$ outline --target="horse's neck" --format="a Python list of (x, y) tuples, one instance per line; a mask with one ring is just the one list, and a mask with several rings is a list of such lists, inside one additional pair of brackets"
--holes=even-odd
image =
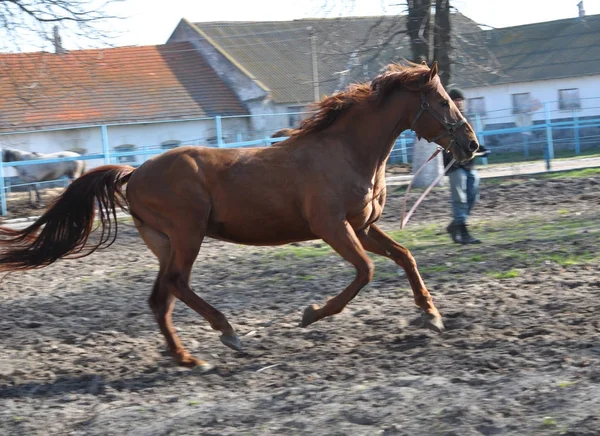
[(377, 174), (384, 170), (396, 140), (402, 131), (406, 129), (404, 121), (386, 114), (379, 114), (375, 113), (375, 116), (365, 116), (360, 123), (355, 123), (351, 126), (347, 136), (347, 145), (351, 153), (354, 157), (355, 165), (359, 166), (366, 174)]

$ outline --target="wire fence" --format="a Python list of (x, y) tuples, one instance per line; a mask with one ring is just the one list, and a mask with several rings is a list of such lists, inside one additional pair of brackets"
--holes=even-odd
[[(102, 164), (121, 163), (138, 166), (150, 157), (182, 145), (202, 145), (221, 148), (267, 147), (286, 138), (270, 138), (274, 132), (284, 127), (297, 125), (308, 112), (293, 111), (249, 116), (210, 117), (187, 120), (171, 120), (155, 122), (96, 125), (32, 131), (0, 133), (0, 147), (22, 149), (22, 143), (31, 143), (36, 136), (54, 134), (72, 136), (77, 131), (78, 144), (82, 143), (81, 136), (86, 136), (80, 157), (46, 158), (41, 153), (33, 160), (3, 162), (0, 153), (0, 195), (2, 216), (7, 216), (7, 195), (14, 191), (34, 187), (65, 186), (69, 181), (65, 178), (27, 182), (19, 178), (19, 168), (79, 160), (86, 161), (88, 169)], [(515, 113), (514, 109), (505, 109), (483, 113), (468, 115), (469, 121), (474, 128), (480, 142), (492, 151), (488, 158), (480, 159), (480, 165), (504, 164), (509, 165), (530, 161), (544, 161), (546, 169), (550, 169), (554, 159), (590, 156), (600, 156), (600, 99), (591, 99), (579, 109), (564, 110), (557, 101), (544, 103), (538, 110), (528, 113)], [(397, 140), (390, 155), (389, 164), (411, 164), (416, 134), (410, 130), (402, 133)], [(149, 131), (146, 135), (133, 132)], [(162, 141), (154, 140), (162, 134)]]

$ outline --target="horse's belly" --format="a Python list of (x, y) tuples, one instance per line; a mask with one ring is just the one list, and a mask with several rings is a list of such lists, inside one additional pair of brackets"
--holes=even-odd
[(284, 216), (268, 215), (253, 216), (241, 213), (234, 217), (219, 217), (218, 214), (212, 215), (208, 225), (207, 233), (210, 237), (236, 243), (252, 245), (277, 245), (308, 240), (317, 238), (311, 231), (307, 223), (298, 216), (298, 218), (292, 218)]

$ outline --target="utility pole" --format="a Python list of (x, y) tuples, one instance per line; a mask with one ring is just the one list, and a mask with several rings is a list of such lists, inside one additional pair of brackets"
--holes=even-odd
[(316, 102), (320, 100), (319, 78), (318, 69), (318, 61), (316, 47), (316, 37), (313, 26), (309, 27), (311, 35), (311, 49), (312, 63), (313, 77), (313, 81), (314, 101)]

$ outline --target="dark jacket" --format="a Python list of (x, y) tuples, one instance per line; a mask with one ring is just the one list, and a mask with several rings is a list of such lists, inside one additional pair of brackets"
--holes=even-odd
[[(460, 168), (470, 171), (475, 169), (475, 161), (476, 157), (485, 157), (491, 152), (486, 147), (480, 144), (479, 148), (474, 158), (468, 161), (460, 163), (456, 162), (446, 171), (446, 175), (447, 174)], [(444, 168), (449, 164), (453, 157), (451, 152), (444, 151), (442, 152), (443, 154)]]

